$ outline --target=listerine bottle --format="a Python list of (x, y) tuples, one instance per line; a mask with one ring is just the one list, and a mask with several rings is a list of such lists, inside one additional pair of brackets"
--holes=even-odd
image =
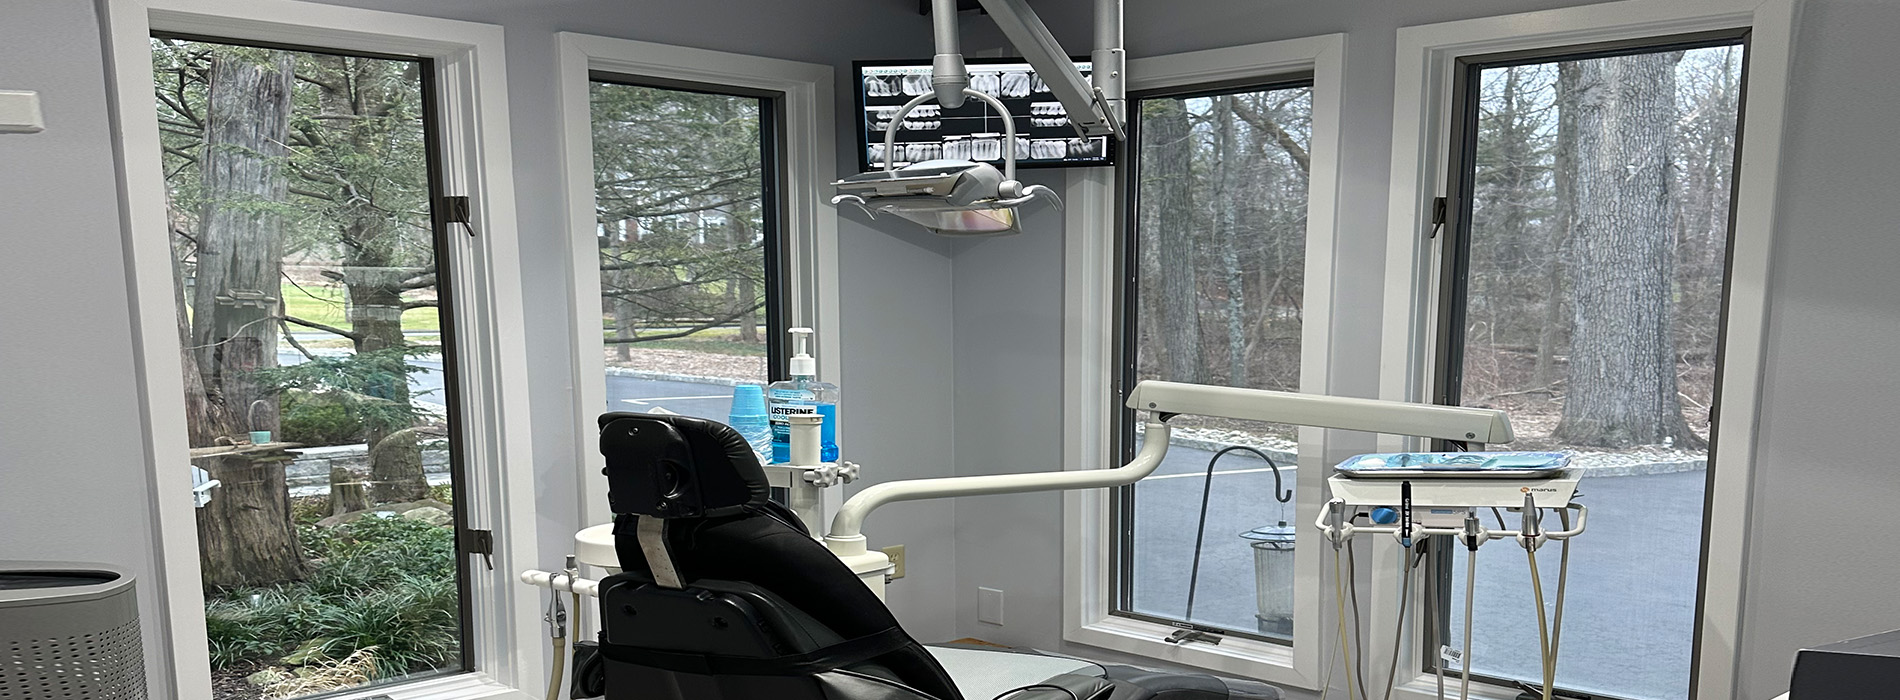
[(803, 413), (823, 416), (821, 458), (824, 462), (837, 462), (839, 454), (836, 438), (837, 409), (840, 398), (839, 388), (834, 384), (816, 381), (816, 360), (808, 351), (813, 330), (809, 328), (793, 328), (788, 331), (793, 336), (795, 353), (790, 362), (791, 379), (775, 382), (769, 385), (766, 393), (769, 406), (772, 437), (772, 463), (781, 464), (790, 461), (790, 415)]

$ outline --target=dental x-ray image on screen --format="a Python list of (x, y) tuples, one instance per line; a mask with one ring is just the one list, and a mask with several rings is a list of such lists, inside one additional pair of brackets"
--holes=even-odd
[[(1113, 163), (1109, 137), (1081, 138), (1071, 124), (1065, 109), (1030, 65), (1018, 59), (969, 59), (970, 88), (998, 98), (1008, 107), (1017, 128), (1016, 155), (1019, 167), (1101, 166)], [(1000, 117), (984, 102), (972, 98), (956, 109), (946, 109), (932, 101), (918, 106), (902, 119), (891, 157), (894, 167), (939, 158), (970, 160), (1000, 165), (1004, 155), (1004, 126)], [(900, 108), (911, 99), (931, 91), (931, 63), (926, 61), (859, 61), (855, 65), (860, 78), (860, 166), (863, 171), (885, 166), (884, 135)], [(1079, 61), (1075, 64), (1086, 78), (1091, 72), (1089, 62)]]

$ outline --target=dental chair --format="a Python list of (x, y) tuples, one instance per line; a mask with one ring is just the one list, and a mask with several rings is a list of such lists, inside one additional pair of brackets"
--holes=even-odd
[(1099, 664), (1030, 651), (970, 646), (924, 646), (910, 637), (877, 597), (785, 508), (769, 500), (768, 480), (750, 447), (734, 429), (716, 422), (682, 416), (612, 413), (600, 417), (600, 449), (606, 458), (616, 549), (622, 571), (600, 582), (601, 640), (608, 700), (1121, 700), (1279, 700), (1279, 689), (1256, 682)]

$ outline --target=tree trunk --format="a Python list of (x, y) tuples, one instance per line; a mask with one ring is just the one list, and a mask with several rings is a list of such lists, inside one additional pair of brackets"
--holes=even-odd
[(195, 360), (205, 396), (197, 415), (189, 416), (195, 439), (278, 428), (278, 401), (254, 382), (254, 371), (276, 366), (282, 247), (280, 207), (287, 199), (287, 183), (283, 173), (291, 98), (292, 68), (289, 54), (273, 52), (268, 62), (256, 62), (228, 54), (217, 55), (211, 61), (204, 147), (200, 161), (205, 202), (199, 234), (196, 286), (188, 348)]
[[(751, 308), (759, 302), (757, 284), (748, 267), (735, 266), (736, 271), (732, 283), (735, 298), (732, 307), (734, 312)], [(750, 245), (754, 235), (749, 222), (752, 208), (743, 204), (735, 204), (727, 220), (730, 234), (729, 246), (736, 249)], [(739, 340), (745, 343), (761, 343), (758, 315), (747, 313), (739, 318)]]
[(1674, 361), (1673, 314), (1674, 238), (1671, 225), (1669, 188), (1670, 150), (1676, 113), (1674, 69), (1681, 52), (1630, 56), (1580, 62), (1577, 120), (1577, 231), (1572, 243), (1573, 329), (1564, 412), (1553, 437), (1566, 444), (1613, 447), (1672, 442), (1679, 447), (1696, 447), (1703, 444), (1683, 420)]
[(339, 467), (332, 467), (329, 478), (331, 515), (336, 515), (368, 509), (372, 505), (363, 479), (347, 469)]
[(1225, 294), (1221, 309), (1226, 331), (1228, 362), (1227, 381), (1230, 386), (1245, 387), (1251, 386), (1247, 372), (1244, 279), (1239, 257), (1236, 212), (1239, 197), (1234, 190), (1236, 176), (1234, 162), (1239, 158), (1233, 105), (1237, 98), (1233, 96), (1215, 98), (1215, 125), (1218, 135), (1215, 157), (1214, 203), (1216, 218), (1213, 232), (1218, 248)]
[[(402, 331), (401, 283), (416, 274), (417, 270), (392, 267), (350, 267), (343, 270), (347, 295), (346, 313), (355, 334), (356, 351), (359, 356), (397, 350), (407, 346)], [(417, 501), (429, 494), (423, 469), (420, 446), (408, 422), (365, 421), (371, 476), (371, 497), (376, 503)], [(406, 357), (390, 354), (387, 366), (380, 368), (371, 395), (399, 405), (407, 405), (411, 399), (408, 382)]]
[(1168, 347), (1162, 376), (1169, 381), (1202, 383), (1203, 355), (1199, 322), (1196, 241), (1196, 220), (1192, 199), (1194, 146), (1189, 115), (1182, 100), (1162, 100), (1157, 102), (1149, 138), (1151, 157), (1146, 165), (1151, 169), (1143, 176), (1157, 201), (1151, 218), (1145, 222), (1154, 234), (1149, 240), (1157, 257), (1160, 276), (1159, 318), (1160, 342)]
[(301, 579), (305, 574), (300, 543), (291, 515), (285, 467), (294, 458), (281, 448), (247, 448), (206, 450), (212, 454), (194, 457), (193, 463), (222, 483), (205, 506), (197, 510), (202, 580), (207, 588), (266, 585)]
[[(404, 283), (422, 272), (402, 265), (412, 247), (401, 224), (388, 214), (389, 203), (377, 201), (372, 184), (351, 182), (344, 189), (337, 208), (338, 234), (348, 252), (339, 275), (346, 289), (346, 309), (357, 356), (385, 352), (390, 359), (373, 383), (372, 395), (404, 407), (411, 401), (406, 360), (399, 351), (407, 346), (402, 327)], [(335, 56), (316, 57), (319, 102), (325, 114), (348, 118), (350, 151), (362, 158), (391, 157), (391, 124), (383, 119), (400, 100), (390, 91), (396, 85), (409, 83), (387, 73), (393, 70), (416, 71), (413, 65), (397, 67), (388, 62)], [(370, 457), (371, 498), (378, 502), (412, 501), (427, 496), (428, 488), (422, 467), (420, 443), (413, 436), (411, 421), (366, 420), (364, 425)]]
[(1550, 243), (1546, 252), (1546, 270), (1541, 323), (1537, 340), (1537, 351), (1531, 384), (1537, 391), (1550, 392), (1555, 382), (1554, 360), (1562, 319), (1564, 262), (1569, 257), (1567, 251), (1576, 226), (1577, 134), (1578, 64), (1573, 61), (1557, 64), (1556, 102), (1558, 125), (1553, 170), (1557, 209), (1556, 224), (1550, 228)]

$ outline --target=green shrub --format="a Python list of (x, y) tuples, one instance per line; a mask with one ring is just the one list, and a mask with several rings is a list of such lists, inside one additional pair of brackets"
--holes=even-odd
[(206, 617), (213, 667), (220, 670), (248, 662), (282, 663), (285, 656), (301, 651), (312, 660), (345, 658), (357, 650), (374, 646), (379, 676), (401, 675), (450, 664), (458, 653), (458, 586), (452, 530), (413, 520), (369, 516), (336, 528), (303, 527), (302, 536), (311, 575), (303, 581), (270, 587), (230, 589), (218, 592), (206, 601)]
[(345, 402), (324, 394), (293, 390), (282, 393), (280, 429), (282, 440), (312, 446), (342, 445), (361, 443), (367, 438), (362, 423), (350, 410)]

